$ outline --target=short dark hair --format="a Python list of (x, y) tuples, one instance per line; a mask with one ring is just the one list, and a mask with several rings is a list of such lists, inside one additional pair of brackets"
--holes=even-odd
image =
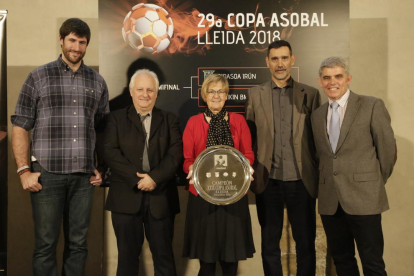
[(90, 29), (88, 25), (85, 22), (78, 18), (72, 18), (68, 19), (64, 22), (63, 23), (59, 31), (60, 36), (63, 41), (65, 37), (70, 34), (73, 33), (77, 36), (83, 38), (84, 36), (87, 40), (87, 44), (89, 44), (90, 39), (91, 35)]
[(292, 49), (290, 43), (284, 40), (276, 40), (278, 41), (274, 41), (268, 46), (268, 50), (267, 55), (269, 56), (271, 48), (272, 49), (277, 49), (285, 46), (289, 48), (290, 54), (291, 56), (292, 54)]

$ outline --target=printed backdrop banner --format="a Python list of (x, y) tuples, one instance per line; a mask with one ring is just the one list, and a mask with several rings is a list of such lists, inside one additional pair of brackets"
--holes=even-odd
[(267, 46), (273, 41), (283, 39), (291, 43), (296, 59), (291, 76), (296, 80), (317, 87), (318, 68), (322, 60), (330, 56), (349, 57), (349, 0), (250, 0), (211, 0), (207, 1), (185, 0), (132, 1), (128, 0), (99, 0), (100, 72), (107, 81), (111, 98), (111, 111), (132, 103), (128, 88), (129, 79), (137, 69), (147, 68), (156, 72), (160, 80), (160, 88), (156, 106), (171, 111), (180, 116), (182, 129), (189, 117), (203, 111), (206, 105), (200, 96), (200, 89), (204, 79), (211, 73), (222, 74), (228, 78), (230, 85), (230, 92), (226, 104), (229, 111), (244, 112), (244, 105), (248, 88), (270, 80), (270, 73), (266, 65)]

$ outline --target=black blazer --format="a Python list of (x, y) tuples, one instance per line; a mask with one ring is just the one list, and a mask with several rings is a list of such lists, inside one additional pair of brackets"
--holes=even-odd
[[(126, 108), (110, 113), (105, 132), (105, 160), (111, 171), (111, 184), (106, 204), (106, 209), (113, 212), (131, 214), (135, 214), (140, 210), (143, 192), (137, 188), (137, 184), (140, 179), (136, 174), (138, 172), (143, 173), (142, 166), (142, 159), (145, 142), (145, 136), (140, 119), (135, 107), (132, 105)], [(178, 117), (171, 113), (154, 108), (152, 112), (152, 116), (149, 140), (149, 159), (151, 170), (148, 174), (155, 182), (157, 186), (153, 191), (149, 192), (149, 201), (151, 214), (156, 218), (160, 219), (177, 214), (180, 210), (177, 188), (174, 179), (175, 174), (182, 160), (183, 153), (181, 136)]]

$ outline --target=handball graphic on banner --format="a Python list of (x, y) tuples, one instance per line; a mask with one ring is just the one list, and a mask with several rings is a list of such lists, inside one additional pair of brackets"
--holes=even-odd
[(125, 16), (124, 23), (122, 30), (122, 34), (125, 41), (128, 42), (131, 47), (138, 50), (143, 50), (151, 53), (155, 52), (159, 53), (166, 49), (169, 45), (172, 37), (174, 28), (172, 19), (171, 18), (166, 10), (154, 4), (145, 4), (141, 3), (134, 6), (130, 12)]

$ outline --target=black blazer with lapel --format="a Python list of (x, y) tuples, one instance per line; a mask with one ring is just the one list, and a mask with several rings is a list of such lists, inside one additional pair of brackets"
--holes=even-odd
[[(145, 136), (140, 119), (135, 107), (132, 105), (126, 108), (110, 113), (105, 132), (105, 160), (111, 170), (111, 184), (105, 209), (118, 213), (135, 214), (140, 210), (143, 192), (137, 188), (137, 184), (140, 179), (136, 174), (138, 172), (143, 173), (142, 166), (142, 159), (145, 142)], [(153, 191), (149, 192), (149, 201), (151, 214), (159, 220), (179, 213), (179, 202), (177, 189), (174, 179), (175, 174), (182, 161), (183, 149), (178, 117), (171, 113), (163, 111), (154, 107), (152, 111), (152, 118), (148, 144), (149, 144), (148, 154), (151, 170), (148, 174), (155, 182), (157, 186)]]

